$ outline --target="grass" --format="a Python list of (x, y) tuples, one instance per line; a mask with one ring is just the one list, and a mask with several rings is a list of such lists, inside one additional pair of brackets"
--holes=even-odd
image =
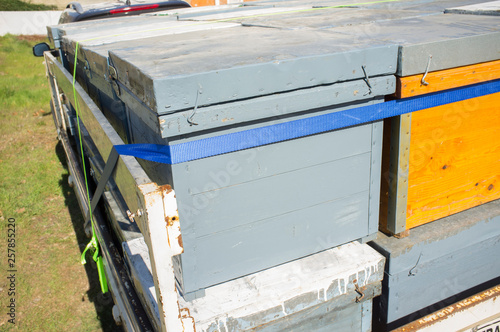
[(53, 5), (37, 4), (33, 4), (29, 2), (25, 2), (20, 0), (0, 0), (0, 11), (34, 11), (53, 10), (57, 10), (57, 6)]
[[(49, 104), (49, 91), (42, 58), (32, 57), (31, 46), (44, 40), (40, 37), (17, 37), (9, 35), (0, 38), (0, 258), (0, 331), (117, 331), (112, 318), (110, 301), (101, 295), (96, 271), (93, 261), (84, 266), (79, 263), (80, 255), (88, 240), (84, 234), (82, 217), (72, 190), (67, 183), (68, 173), (62, 148), (57, 139)], [(11, 218), (16, 219), (16, 295), (16, 325), (9, 323), (6, 306), (12, 296), (8, 295), (9, 286), (7, 278), (7, 222)]]

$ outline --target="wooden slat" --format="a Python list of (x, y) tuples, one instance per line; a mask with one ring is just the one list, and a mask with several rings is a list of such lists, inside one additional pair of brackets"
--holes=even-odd
[(379, 229), (384, 232), (391, 233), (388, 227), (388, 206), (389, 194), (390, 168), (389, 169), (390, 163), (390, 145), (391, 123), (390, 119), (384, 119), (383, 138), (382, 158), (381, 171), (382, 176), (381, 177), (380, 203), (379, 216)]
[(384, 146), (382, 158), (382, 180), (380, 200), (380, 230), (390, 234), (398, 234), (406, 231), (406, 215), (407, 205), (408, 179), (410, 150), (410, 140), (411, 114), (406, 114), (395, 117), (385, 120), (384, 125), (388, 125), (384, 129)]
[(496, 199), (500, 198), (500, 113), (498, 109), (500, 102), (500, 92), (482, 97), (412, 113), (410, 153), (410, 167), (408, 183), (408, 200), (406, 225), (408, 229)]
[(423, 74), (397, 78), (396, 93), (396, 98), (406, 98), (463, 86), (492, 80), (500, 78), (500, 60), (479, 64), (438, 71), (428, 73), (425, 80), (429, 85), (423, 85), (421, 82)]

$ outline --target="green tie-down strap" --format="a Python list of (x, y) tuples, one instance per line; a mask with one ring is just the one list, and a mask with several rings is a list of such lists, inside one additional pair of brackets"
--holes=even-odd
[(83, 265), (87, 263), (86, 262), (85, 256), (88, 250), (92, 248), (93, 252), (93, 259), (96, 263), (98, 272), (99, 280), (102, 292), (104, 294), (108, 292), (108, 288), (106, 275), (104, 266), (104, 262), (99, 250), (99, 245), (95, 233), (93, 223), (92, 224), (92, 237), (90, 241), (87, 245), (81, 256), (81, 262)]
[[(104, 294), (108, 292), (108, 288), (103, 259), (99, 251), (99, 244), (95, 232), (92, 214), (102, 193), (108, 178), (111, 171), (108, 170), (108, 175), (103, 177), (106, 179), (100, 183), (93, 201), (90, 201), (89, 189), (86, 169), (82, 135), (80, 127), (79, 100), (77, 96), (75, 85), (76, 85), (76, 73), (78, 54), (78, 41), (76, 45), (72, 87), (73, 85), (74, 106), (76, 114), (78, 133), (82, 162), (84, 178), (85, 182), (87, 199), (88, 200), (90, 221), (92, 230), (92, 237), (90, 241), (87, 245), (81, 256), (81, 263), (86, 264), (85, 256), (87, 251), (92, 248), (93, 252), (93, 259), (96, 263), (98, 271), (99, 279), (102, 292)], [(117, 157), (110, 162), (108, 168), (113, 168), (116, 163)], [(113, 148), (110, 157), (113, 157)]]
[[(96, 235), (92, 211), (95, 211), (98, 202), (102, 196), (105, 189), (105, 186), (113, 171), (118, 160), (119, 156), (115, 148), (112, 149), (109, 155), (100, 179), (93, 197), (89, 204), (89, 215), (85, 220), (90, 221), (92, 232), (92, 237), (81, 256), (81, 260), (82, 264), (86, 264), (85, 255), (88, 250), (92, 248), (93, 252), (93, 260), (96, 262), (102, 291), (105, 294), (108, 290), (107, 281), (105, 273), (103, 258), (100, 254), (98, 241)], [(84, 159), (83, 155), (81, 159)]]

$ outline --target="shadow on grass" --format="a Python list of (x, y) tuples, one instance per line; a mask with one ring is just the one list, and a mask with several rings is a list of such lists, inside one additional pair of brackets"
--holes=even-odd
[[(87, 262), (85, 269), (89, 282), (90, 288), (87, 292), (88, 297), (95, 307), (96, 314), (101, 323), (102, 331), (107, 332), (121, 332), (124, 330), (115, 324), (112, 313), (113, 301), (109, 292), (104, 295), (101, 292), (97, 268), (94, 262), (88, 253)], [(65, 204), (68, 208), (71, 217), (71, 221), (76, 235), (77, 240), (80, 245), (80, 251), (83, 252), (85, 246), (90, 240), (86, 235), (84, 229), (84, 219), (75, 194), (73, 190), (68, 183), (68, 174), (64, 174), (59, 182), (65, 200)], [(66, 156), (61, 142), (58, 142), (55, 151), (62, 165), (68, 171)]]

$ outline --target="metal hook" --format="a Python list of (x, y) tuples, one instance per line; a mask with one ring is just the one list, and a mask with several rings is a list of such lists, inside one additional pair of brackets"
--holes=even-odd
[(426, 69), (424, 74), (421, 80), (421, 84), (426, 86), (430, 84), (429, 83), (425, 81), (425, 79), (427, 75), (429, 70), (432, 57), (432, 55), (429, 55), (429, 56)]
[(198, 97), (201, 93), (200, 89), (199, 91), (198, 89), (195, 101), (195, 105), (193, 110), (191, 114), (187, 119), (187, 122), (191, 125), (189, 126), (195, 125), (199, 125), (193, 121), (193, 118), (196, 113), (198, 105)]
[(422, 256), (422, 253), (420, 253), (419, 257), (414, 267), (412, 267), (409, 271), (408, 277), (409, 276), (414, 276), (416, 275), (413, 271), (417, 266), (418, 265), (420, 260)]
[(118, 74), (117, 70), (113, 65), (110, 58), (108, 56), (107, 63), (107, 76), (106, 80), (111, 83), (112, 87), (112, 88), (117, 95), (118, 96), (122, 95), (121, 94), (120, 87), (118, 83)]
[(368, 92), (363, 95), (367, 95), (372, 93), (372, 89), (369, 79), (369, 77), (366, 71), (366, 66), (364, 65), (362, 65), (362, 69), (365, 76), (365, 78), (364, 79), (369, 89), (369, 92)]
[(362, 292), (357, 283), (355, 285), (355, 290), (360, 296), (361, 297), (356, 297), (355, 302), (357, 303), (361, 302), (361, 301), (365, 296), (366, 295)]

